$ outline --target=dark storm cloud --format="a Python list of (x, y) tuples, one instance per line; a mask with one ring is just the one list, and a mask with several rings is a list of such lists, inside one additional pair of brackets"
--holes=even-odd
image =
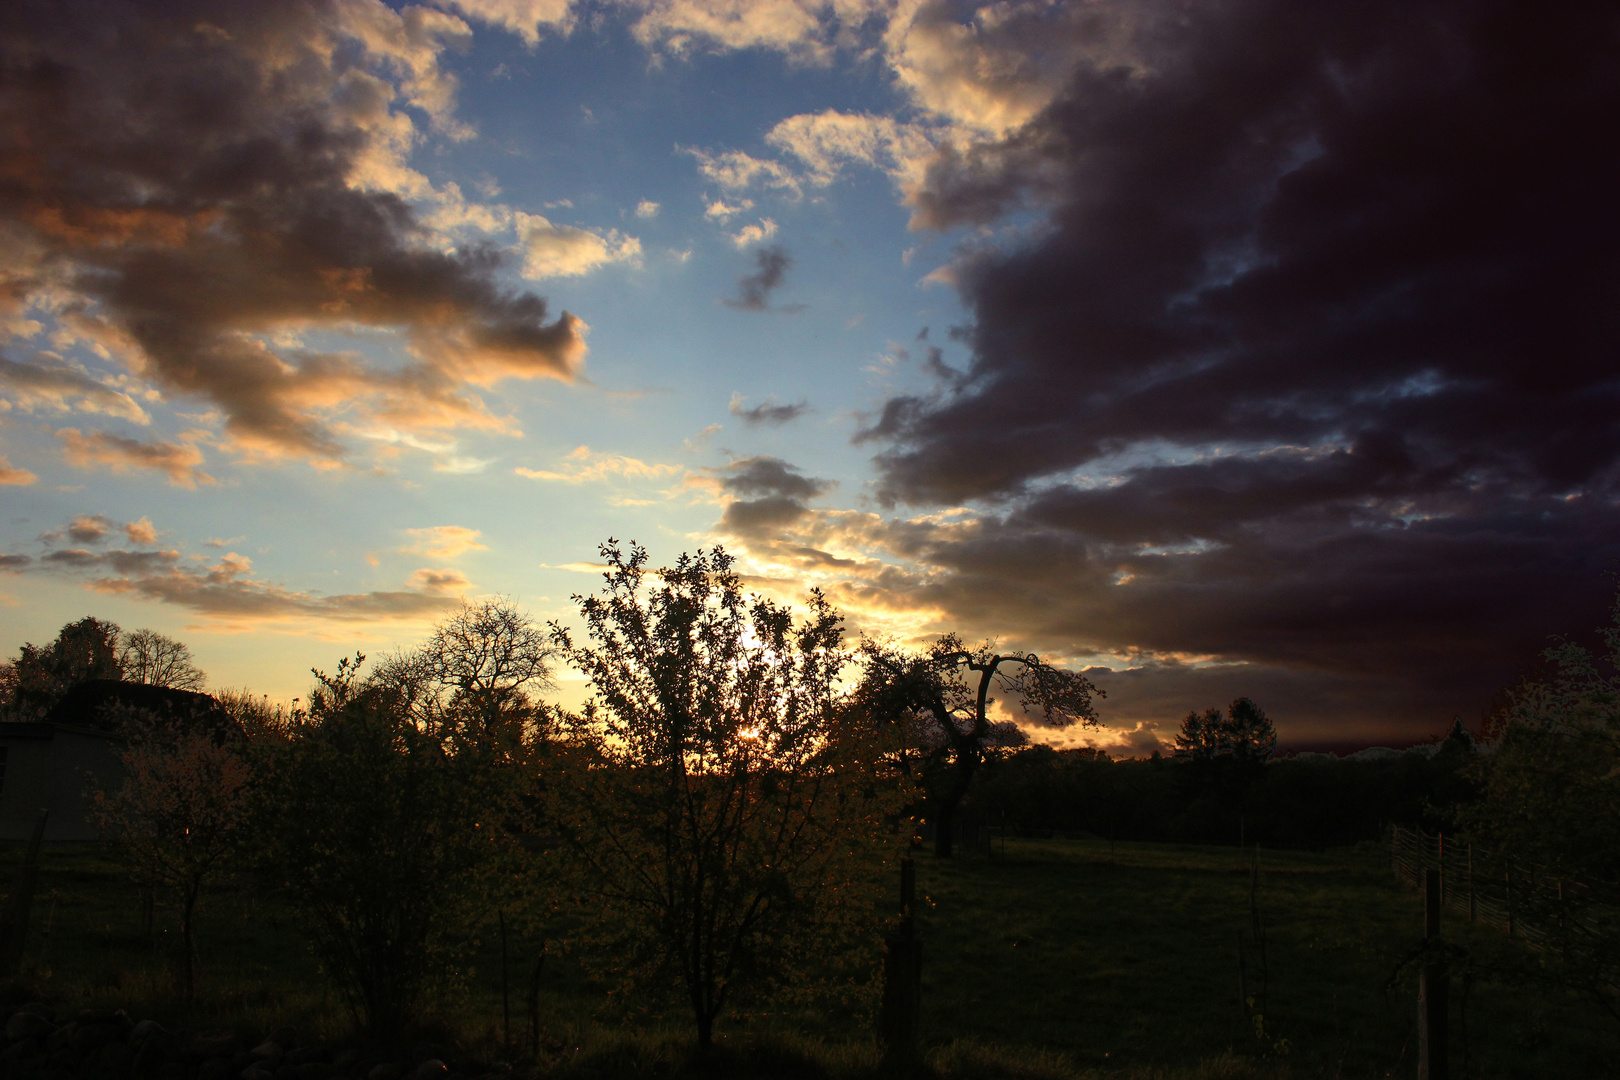
[(1487, 694), (1557, 631), (1582, 632), (1604, 620), (1604, 571), (1620, 556), (1620, 217), (1613, 194), (1620, 189), (1620, 14), (1611, 3), (1247, 3), (1197, 6), (1145, 35), (1145, 63), (1130, 71), (1087, 66), (1043, 114), (1004, 143), (940, 156), (914, 201), (920, 225), (982, 223), (1029, 198), (1050, 207), (1050, 229), (1018, 250), (964, 252), (956, 273), (975, 316), (966, 381), (933, 395), (892, 398), (857, 438), (889, 441), (879, 460), (887, 498), (922, 505), (982, 501), (999, 515), (958, 555), (961, 591), (1011, 611), (1011, 596), (1066, 591), (1040, 618), (1078, 644), (1207, 653), (1324, 677), (1393, 680), (1383, 693), (1428, 713)]
[(762, 455), (737, 460), (718, 472), (721, 491), (733, 499), (726, 507), (720, 525), (741, 536), (766, 538), (802, 519), (808, 512), (807, 501), (833, 488), (832, 481), (802, 475), (796, 467), (778, 458)]
[(756, 269), (754, 273), (745, 275), (738, 280), (738, 297), (721, 301), (727, 306), (738, 310), (759, 311), (769, 311), (769, 296), (784, 283), (787, 270), (792, 266), (792, 260), (781, 246), (769, 246), (758, 249), (754, 254)]
[[(14, 2), (0, 18), (0, 219), (27, 238), (17, 249), (38, 252), (34, 265), (8, 268), (13, 292), (47, 282), (63, 283), (77, 297), (61, 315), (76, 332), (110, 350), (164, 389), (209, 400), (223, 411), (236, 441), (261, 452), (336, 458), (345, 450), (320, 416), (322, 410), (356, 407), (399, 428), (493, 424), (468, 387), (507, 377), (570, 376), (584, 350), (580, 324), (566, 313), (552, 321), (541, 297), (504, 290), (494, 279), (502, 258), (487, 246), (443, 251), (405, 202), (386, 188), (403, 116), (388, 104), (400, 92), (445, 128), (454, 83), (436, 69), (437, 50), (466, 30), (457, 19), (422, 7), (399, 12), (362, 2), (211, 3)], [(380, 369), (350, 358), (271, 343), (289, 329), (356, 324), (399, 330), (414, 356), (403, 368)], [(10, 381), (39, 377), (40, 366), (10, 363), (3, 372)]]

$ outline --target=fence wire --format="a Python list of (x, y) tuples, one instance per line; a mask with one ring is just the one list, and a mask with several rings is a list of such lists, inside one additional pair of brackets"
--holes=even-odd
[(1464, 914), (1470, 922), (1483, 922), (1539, 947), (1576, 936), (1613, 933), (1620, 911), (1608, 889), (1601, 890), (1524, 865), (1468, 843), (1396, 825), (1391, 834), (1391, 862), (1397, 876), (1420, 888), (1426, 869), (1440, 872), (1442, 906)]

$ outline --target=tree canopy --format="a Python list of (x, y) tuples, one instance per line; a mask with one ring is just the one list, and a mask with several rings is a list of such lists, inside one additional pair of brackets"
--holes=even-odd
[(769, 600), (744, 594), (731, 557), (721, 549), (682, 555), (672, 567), (649, 573), (645, 549), (608, 542), (600, 551), (608, 567), (600, 594), (576, 598), (586, 630), (582, 639), (555, 622), (551, 630), (562, 657), (590, 679), (591, 699), (567, 724), (576, 765), (558, 776), (559, 813), (622, 970), (646, 994), (667, 986), (681, 993), (692, 1011), (700, 1047), (709, 1047), (720, 1011), (751, 991), (791, 992), (871, 915), (869, 846), (884, 833), (883, 820), (903, 796), (883, 774), (882, 747), (849, 719), (836, 680), (850, 656), (842, 643), (841, 618), (818, 592), (810, 594), (804, 620)]

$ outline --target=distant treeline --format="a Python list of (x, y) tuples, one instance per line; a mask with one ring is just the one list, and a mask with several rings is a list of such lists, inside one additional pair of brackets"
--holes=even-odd
[(1115, 761), (1096, 751), (1034, 746), (985, 762), (963, 806), (963, 820), (971, 825), (1005, 826), (1016, 836), (1092, 834), (1106, 839), (1217, 843), (1257, 842), (1273, 846), (1320, 849), (1379, 839), (1390, 821), (1434, 830), (1447, 827), (1451, 809), (1474, 798), (1474, 786), (1463, 770), (1478, 754), (1472, 739), (1458, 728), (1437, 747), (1338, 758), (1320, 753), (1273, 759), (1247, 778), (1222, 762), (1159, 756)]

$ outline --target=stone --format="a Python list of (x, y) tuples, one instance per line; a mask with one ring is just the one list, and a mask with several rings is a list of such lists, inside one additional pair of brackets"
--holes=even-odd
[(402, 1063), (395, 1062), (391, 1063), (382, 1063), (374, 1066), (367, 1074), (367, 1080), (398, 1080), (404, 1070)]
[(249, 1051), (253, 1058), (265, 1069), (273, 1073), (279, 1068), (285, 1055), (285, 1050), (281, 1044), (267, 1040)]
[(102, 1071), (109, 1076), (127, 1076), (134, 1053), (128, 1044), (122, 1041), (110, 1041), (101, 1048), (98, 1058)]
[(182, 1043), (182, 1049), (186, 1057), (200, 1061), (214, 1057), (229, 1057), (239, 1049), (241, 1040), (237, 1033), (229, 1031), (222, 1031), (213, 1033), (192, 1035)]
[(272, 1042), (284, 1048), (292, 1047), (297, 1045), (297, 1037), (294, 1029), (289, 1026), (281, 1026), (271, 1031), (265, 1038), (264, 1042)]
[(273, 1080), (274, 1074), (267, 1069), (261, 1064), (256, 1063), (243, 1070), (240, 1075), (240, 1080)]
[(11, 1063), (21, 1062), (32, 1058), (42, 1053), (44, 1049), (44, 1043), (38, 1038), (26, 1038), (14, 1042), (0, 1053), (0, 1061)]
[(420, 1063), (410, 1075), (409, 1080), (443, 1080), (448, 1074), (449, 1070), (443, 1061), (437, 1058), (431, 1058)]
[(74, 1048), (82, 1053), (98, 1052), (101, 1047), (113, 1042), (123, 1042), (124, 1031), (115, 1023), (96, 1020), (91, 1021), (79, 1020), (70, 1043)]
[(331, 1051), (322, 1046), (308, 1046), (289, 1051), (284, 1059), (290, 1064), (299, 1065), (315, 1062), (331, 1063), (332, 1059)]
[(135, 1024), (130, 1031), (129, 1040), (133, 1043), (143, 1043), (152, 1038), (165, 1036), (169, 1033), (165, 1028), (154, 1020), (148, 1019)]
[(293, 1080), (331, 1080), (337, 1074), (334, 1066), (330, 1062), (314, 1061), (307, 1061), (292, 1067), (296, 1070)]
[(199, 1065), (196, 1080), (226, 1080), (230, 1077), (240, 1073), (232, 1073), (232, 1059), (224, 1057), (214, 1057), (206, 1060)]
[(5, 1034), (8, 1039), (12, 1040), (48, 1038), (55, 1028), (47, 1018), (36, 1013), (21, 1011), (12, 1016), (6, 1023)]
[(47, 1048), (54, 1052), (64, 1049), (71, 1045), (77, 1026), (75, 1022), (69, 1022), (60, 1026), (49, 1037), (47, 1041)]

